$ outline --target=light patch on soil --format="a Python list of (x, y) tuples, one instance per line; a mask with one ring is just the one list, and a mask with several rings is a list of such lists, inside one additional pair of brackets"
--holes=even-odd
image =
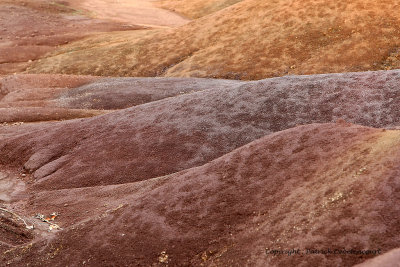
[(242, 1), (243, 0), (162, 0), (155, 3), (161, 7), (186, 16), (190, 18), (195, 19), (208, 15), (223, 9), (227, 7)]
[(189, 20), (174, 12), (159, 8), (154, 3), (154, 1), (148, 0), (91, 0), (77, 1), (71, 0), (71, 4), (81, 9), (89, 10), (94, 17), (104, 19), (138, 25), (152, 27), (177, 27), (186, 24)]
[(5, 202), (11, 202), (16, 196), (20, 196), (21, 194), (25, 189), (25, 183), (16, 177), (5, 172), (0, 172), (0, 203)]

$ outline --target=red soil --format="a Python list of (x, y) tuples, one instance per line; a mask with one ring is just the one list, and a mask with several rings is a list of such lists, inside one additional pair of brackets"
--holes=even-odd
[(394, 127), (400, 124), (399, 96), (396, 92), (400, 79), (400, 71), (392, 71), (312, 76), (286, 77), (242, 84), (215, 90), (207, 90), (166, 99), (118, 111), (92, 118), (43, 125), (29, 126), (29, 130), (24, 131), (24, 125), (10, 128), (20, 128), (19, 133), (13, 135), (7, 126), (0, 128), (0, 148), (5, 157), (0, 158), (0, 164), (24, 167), (26, 171), (34, 173), (36, 187), (54, 189), (123, 183), (143, 180), (168, 174), (203, 164), (267, 134), (303, 124), (319, 122), (334, 122), (339, 119), (372, 127)]
[(58, 46), (101, 32), (133, 30), (142, 28), (143, 27), (129, 25), (97, 19), (89, 18), (84, 12), (73, 9), (67, 5), (50, 1), (39, 0), (35, 1), (13, 0), (0, 0), (0, 75), (24, 71), (33, 61), (42, 57), (47, 53), (55, 50)]
[(351, 266), (374, 256), (336, 255), (314, 255), (274, 256), (265, 254), (265, 248), (276, 249), (294, 248), (337, 249), (381, 249), (384, 253), (400, 245), (400, 239), (396, 234), (399, 230), (399, 206), (398, 190), (400, 131), (385, 131), (342, 123), (332, 124), (315, 124), (299, 127), (269, 135), (236, 150), (203, 166), (187, 170), (167, 176), (129, 184), (36, 192), (27, 202), (25, 214), (48, 213), (56, 210), (63, 214), (58, 223), (65, 229), (50, 238), (37, 238), (33, 244), (11, 250), (3, 255), (3, 264), (43, 266), (49, 264), (58, 266), (87, 264), (91, 266), (164, 266), (168, 259), (168, 266), (332, 266)]
[[(400, 260), (400, 196), (400, 130), (400, 71), (389, 71), (284, 77), (251, 82), (187, 78), (105, 78), (89, 76), (49, 75), (5, 75), (24, 70), (97, 74), (229, 77), (251, 79), (288, 73), (314, 73), (335, 71), (395, 68), (398, 64), (398, 16), (389, 12), (396, 3), (367, 4), (357, 1), (351, 5), (342, 0), (333, 5), (314, 0), (307, 5), (298, 0), (289, 5), (284, 1), (265, 2), (249, 0), (176, 29), (147, 31), (114, 32), (144, 28), (130, 24), (158, 27), (183, 25), (188, 21), (174, 13), (156, 8), (151, 0), (72, 0), (62, 1), (0, 0), (0, 266), (344, 266), (397, 266)], [(202, 9), (180, 3), (183, 11), (204, 16), (236, 1), (198, 1)], [(380, 251), (385, 254), (305, 254), (307, 249), (327, 250), (344, 249)], [(301, 255), (270, 255), (265, 251), (301, 249)], [(49, 223), (35, 218), (38, 213), (53, 219), (59, 229), (49, 229)], [(173, 7), (176, 1), (163, 1), (165, 6)], [(55, 50), (59, 46), (78, 39), (82, 40)]]
[(79, 117), (89, 117), (103, 113), (105, 112), (81, 109), (72, 109), (55, 105), (53, 100), (64, 91), (71, 89), (99, 78), (84, 76), (52, 75), (14, 75), (12, 76), (7, 76), (0, 80), (0, 122), (30, 122), (50, 120), (60, 120), (71, 119)]
[[(308, 76), (290, 76), (253, 82), (244, 82), (202, 79), (106, 78), (66, 76), (12, 76), (2, 79), (0, 104), (41, 110), (61, 108), (68, 110), (120, 109), (104, 115), (67, 121), (1, 125), (0, 133), (0, 206), (19, 214), (35, 230), (28, 230), (20, 219), (7, 213), (0, 213), (0, 228), (3, 233), (0, 238), (1, 264), (42, 266), (47, 263), (58, 266), (86, 264), (93, 266), (114, 265), (163, 266), (168, 259), (168, 266), (257, 266), (340, 265), (349, 266), (365, 261), (375, 255), (307, 255), (290, 257), (266, 255), (265, 248), (379, 249), (383, 252), (399, 247), (400, 239), (392, 233), (398, 232), (398, 188), (400, 131), (352, 126), (349, 122), (380, 128), (394, 128), (400, 125), (400, 97), (397, 91), (400, 80), (400, 70)], [(47, 232), (48, 225), (33, 218), (36, 213), (49, 214), (55, 211), (62, 213), (55, 222), (65, 230)], [(294, 126), (320, 122), (338, 122), (334, 124), (314, 124), (298, 127)], [(20, 116), (30, 117), (32, 111)], [(114, 92), (118, 97), (106, 97)]]

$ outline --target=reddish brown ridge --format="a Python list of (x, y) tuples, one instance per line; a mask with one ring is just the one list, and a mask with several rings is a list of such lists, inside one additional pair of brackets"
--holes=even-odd
[(330, 266), (334, 265), (349, 266), (362, 262), (375, 255), (311, 255), (275, 256), (265, 253), (265, 249), (324, 249), (380, 250), (385, 252), (400, 246), (400, 239), (394, 233), (399, 232), (398, 209), (399, 205), (398, 190), (400, 131), (385, 131), (342, 123), (332, 124), (315, 124), (298, 127), (272, 134), (255, 141), (205, 165), (163, 177), (127, 184), (36, 192), (25, 207), (27, 213), (61, 211), (58, 223), (65, 229), (50, 239), (46, 237), (38, 238), (32, 244), (13, 249), (3, 254), (3, 264), (24, 265), (29, 263), (35, 266), (46, 264), (58, 265), (73, 264), (133, 266), (182, 266)]
[(397, 92), (400, 76), (399, 71), (310, 76), (297, 76), (269, 79), (260, 81), (185, 94), (90, 118), (63, 122), (33, 125), (7, 126), (0, 128), (0, 150), (4, 157), (0, 157), (0, 164), (24, 169), (34, 174), (36, 187), (51, 189), (113, 184), (138, 181), (173, 173), (185, 169), (204, 164), (233, 150), (265, 135), (299, 125), (318, 122), (334, 122), (340, 119), (372, 127), (394, 127), (400, 124), (399, 96)]

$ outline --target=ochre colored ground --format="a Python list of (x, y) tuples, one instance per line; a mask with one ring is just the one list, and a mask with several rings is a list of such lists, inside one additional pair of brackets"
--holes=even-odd
[(71, 8), (66, 1), (50, 1), (38, 0), (34, 1), (24, 0), (0, 0), (0, 75), (22, 72), (36, 60), (38, 60), (46, 54), (57, 49), (60, 45), (64, 45), (68, 43), (100, 32), (121, 31), (142, 29), (144, 28), (130, 23), (116, 22), (103, 19), (95, 19), (90, 17), (90, 12), (82, 9)]
[(148, 27), (176, 27), (187, 23), (189, 20), (179, 14), (157, 7), (152, 0), (69, 0), (72, 6), (89, 11), (92, 16), (95, 17), (114, 21), (118, 21), (135, 25), (140, 25)]
[(229, 6), (237, 3), (243, 0), (162, 0), (157, 2), (157, 6), (166, 9), (182, 14), (190, 18), (195, 19), (208, 15), (223, 9)]
[(289, 3), (283, 0), (275, 1), (247, 0), (174, 29), (128, 33), (109, 34), (87, 39), (65, 46), (41, 61), (34, 63), (29, 72), (108, 75), (115, 76), (154, 76), (209, 77), (251, 80), (290, 74), (306, 74), (391, 69), (399, 67), (400, 13), (393, 11), (400, 9), (397, 1), (356, 0), (351, 2), (343, 0), (338, 1), (316, 0), (310, 1), (296, 0)]

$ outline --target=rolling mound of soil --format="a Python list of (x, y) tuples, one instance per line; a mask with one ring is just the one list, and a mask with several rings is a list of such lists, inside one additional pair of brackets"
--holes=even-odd
[[(82, 0), (53, 1), (39, 0), (0, 0), (0, 266), (319, 266), (393, 267), (400, 262), (400, 229), (400, 70), (392, 70), (400, 67), (400, 18), (398, 1), (344, 0), (283, 1), (241, 0)], [(347, 73), (295, 76), (290, 74), (332, 73)], [(142, 78), (104, 78), (110, 76), (136, 76)], [(24, 71), (36, 74), (7, 75)], [(192, 22), (174, 12), (196, 19)], [(242, 82), (275, 76), (285, 77)], [(386, 70), (370, 72), (347, 71)]]
[(381, 250), (383, 253), (400, 246), (400, 239), (396, 234), (399, 230), (399, 201), (400, 131), (375, 129), (340, 122), (335, 124), (314, 124), (293, 128), (266, 136), (204, 165), (167, 176), (129, 184), (35, 192), (33, 197), (27, 203), (25, 213), (57, 211), (61, 212), (58, 222), (64, 229), (51, 238), (37, 238), (32, 245), (12, 249), (1, 256), (3, 264), (42, 266), (48, 264), (59, 266), (87, 264), (91, 266), (105, 265), (132, 266), (312, 266), (351, 266), (369, 259), (375, 255), (326, 254), (274, 255), (265, 253), (273, 249), (300, 249), (305, 253), (307, 249)]
[(67, 43), (78, 40), (96, 33), (115, 31), (121, 31), (143, 29), (143, 27), (114, 22), (98, 19), (93, 19), (88, 16), (87, 12), (75, 9), (58, 1), (30, 0), (0, 0), (0, 75), (22, 72), (36, 60), (38, 60), (46, 54)]
[(154, 4), (154, 0), (117, 0), (119, 1), (111, 0), (68, 0), (72, 6), (89, 11), (92, 16), (113, 21), (118, 21), (137, 25), (153, 27), (175, 27), (183, 25), (190, 21), (186, 18), (174, 12), (169, 11), (165, 9), (159, 8)]
[[(326, 0), (315, 0), (311, 1), (297, 0), (289, 2), (285, 0), (273, 1), (247, 0), (226, 8), (220, 11), (193, 21), (178, 28), (162, 31), (148, 31), (144, 34), (101, 35), (65, 46), (39, 62), (34, 62), (28, 71), (34, 73), (58, 73), (121, 76), (166, 76), (222, 78), (252, 80), (289, 74), (307, 74), (392, 69), (399, 68), (400, 30), (400, 13), (393, 11), (400, 9), (397, 1), (358, 0), (354, 1), (339, 0), (334, 2)], [(109, 44), (103, 40), (114, 40)]]
[(165, 78), (161, 79), (147, 78), (105, 78), (65, 92), (58, 96), (59, 105), (70, 108), (77, 108), (98, 109), (113, 110), (126, 108), (156, 101), (166, 98), (206, 90), (218, 90), (228, 88), (234, 88), (244, 83), (236, 81), (216, 79), (186, 78)]
[(189, 18), (196, 19), (213, 13), (220, 10), (237, 3), (243, 0), (162, 0), (157, 2), (157, 5), (162, 8), (170, 10), (184, 15)]
[(139, 181), (161, 176), (204, 164), (250, 142), (268, 134), (304, 124), (342, 120), (373, 127), (387, 128), (400, 126), (400, 96), (397, 91), (400, 78), (400, 71), (377, 72), (355, 73), (309, 76), (295, 76), (269, 79), (241, 84), (230, 87), (206, 90), (164, 99), (98, 116), (91, 118), (52, 123), (32, 125), (4, 126), (0, 128), (0, 164), (16, 168), (24, 167), (25, 171), (33, 174), (35, 187), (45, 189), (55, 189), (115, 184)]
[(31, 122), (54, 120), (64, 120), (92, 116), (107, 113), (108, 111), (126, 108), (159, 100), (165, 98), (210, 89), (216, 90), (224, 88), (232, 88), (243, 83), (227, 80), (171, 78), (164, 79), (142, 78), (104, 78), (88, 76), (46, 75), (23, 74), (8, 76), (0, 80), (0, 123)]

